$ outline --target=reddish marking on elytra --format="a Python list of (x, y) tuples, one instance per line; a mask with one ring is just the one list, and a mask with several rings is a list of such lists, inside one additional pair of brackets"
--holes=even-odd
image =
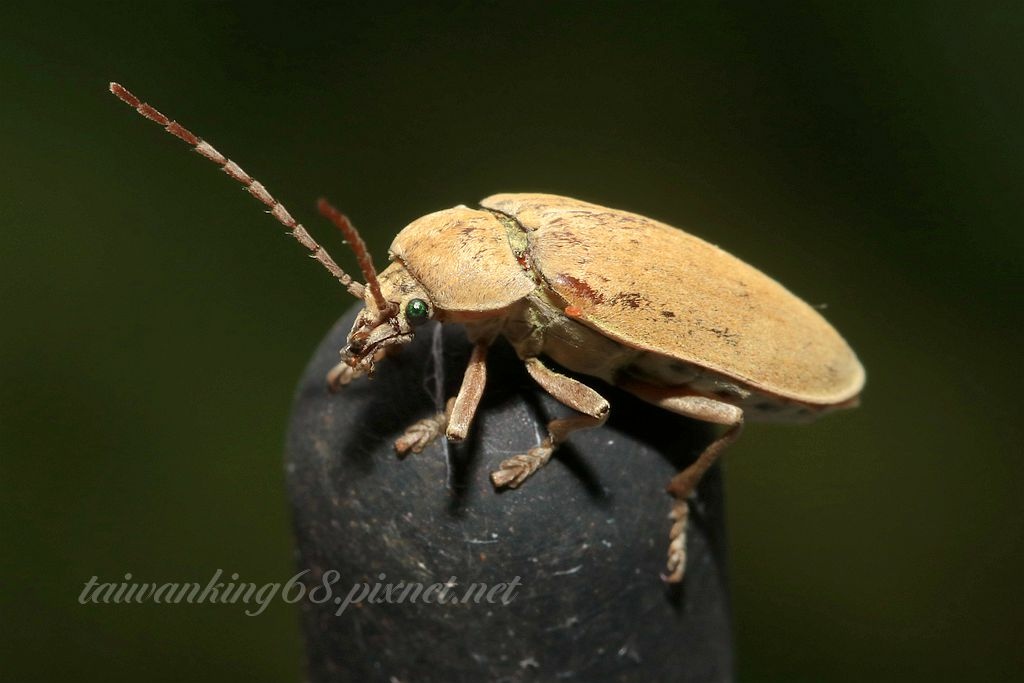
[(593, 289), (589, 284), (570, 275), (564, 274), (559, 274), (554, 279), (554, 285), (564, 288), (577, 297), (585, 298), (593, 303), (598, 304), (603, 303), (604, 297), (601, 293)]
[(565, 315), (572, 318), (576, 318), (581, 317), (583, 312), (579, 307), (573, 306), (569, 306), (564, 309)]

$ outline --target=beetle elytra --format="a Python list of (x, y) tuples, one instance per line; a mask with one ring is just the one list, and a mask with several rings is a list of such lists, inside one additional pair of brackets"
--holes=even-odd
[(664, 410), (722, 426), (725, 430), (693, 462), (670, 480), (667, 489), (672, 498), (666, 582), (679, 582), (684, 574), (687, 500), (708, 468), (739, 435), (745, 420), (808, 421), (833, 410), (856, 406), (866, 375), (853, 350), (819, 313), (769, 277), (717, 247), (673, 227), (636, 214), (549, 194), (497, 194), (483, 200), (478, 208), (459, 206), (420, 217), (398, 233), (390, 248), (391, 265), (378, 274), (362, 239), (346, 217), (321, 199), (318, 209), (342, 231), (355, 253), (366, 284), (353, 280), (265, 188), (213, 147), (113, 82), (110, 92), (214, 162), (270, 209), (270, 213), (352, 294), (366, 303), (353, 325), (339, 363), (328, 375), (328, 385), (336, 390), (361, 375), (372, 375), (375, 364), (411, 340), (418, 326), (429, 319), (463, 324), (474, 347), (458, 394), (448, 401), (445, 412), (417, 422), (395, 441), (395, 450), (418, 452), (439, 436), (462, 441), (467, 435), (485, 387), (487, 350), (500, 335), (512, 345), (532, 378), (553, 397), (578, 414), (549, 422), (547, 438), (526, 453), (504, 460), (490, 476), (495, 487), (516, 488), (549, 460), (556, 447), (575, 431), (604, 424), (610, 404), (590, 386), (548, 367), (547, 358), (575, 373), (601, 378)]

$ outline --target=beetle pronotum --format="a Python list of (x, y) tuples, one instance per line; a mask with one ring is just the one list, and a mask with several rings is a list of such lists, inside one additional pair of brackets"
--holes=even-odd
[(378, 275), (362, 239), (346, 217), (321, 198), (319, 211), (342, 231), (355, 253), (366, 284), (356, 283), (258, 182), (200, 138), (113, 82), (110, 92), (214, 162), (270, 209), (270, 213), (353, 295), (364, 300), (338, 364), (328, 375), (328, 385), (335, 390), (362, 374), (372, 375), (375, 363), (411, 340), (418, 326), (429, 319), (463, 324), (474, 347), (460, 389), (444, 412), (415, 423), (395, 442), (397, 452), (419, 452), (441, 434), (454, 441), (465, 439), (485, 388), (487, 351), (498, 336), (506, 337), (542, 389), (579, 414), (549, 422), (547, 438), (526, 453), (504, 460), (490, 476), (495, 487), (516, 488), (549, 460), (554, 450), (574, 431), (604, 424), (610, 404), (592, 388), (547, 366), (546, 357), (575, 373), (598, 377), (662, 409), (724, 427), (724, 432), (667, 484), (672, 501), (666, 581), (679, 582), (684, 574), (687, 500), (708, 468), (740, 434), (745, 419), (805, 421), (836, 409), (856, 406), (865, 378), (863, 367), (841, 336), (812, 308), (769, 277), (722, 250), (680, 230), (642, 216), (573, 199), (545, 194), (497, 194), (483, 200), (479, 209), (460, 206), (419, 217), (399, 233), (390, 247), (391, 265)]

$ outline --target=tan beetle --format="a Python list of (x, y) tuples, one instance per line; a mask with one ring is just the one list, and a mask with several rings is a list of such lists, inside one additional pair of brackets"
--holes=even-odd
[(417, 327), (428, 320), (463, 323), (474, 348), (458, 394), (448, 402), (445, 413), (416, 422), (395, 443), (396, 450), (418, 452), (441, 434), (454, 441), (465, 439), (485, 388), (487, 350), (500, 334), (508, 340), (540, 387), (579, 415), (549, 422), (547, 438), (524, 454), (504, 460), (491, 476), (494, 486), (516, 488), (549, 460), (554, 450), (574, 431), (604, 424), (610, 404), (591, 387), (549, 368), (543, 356), (576, 373), (597, 377), (663, 409), (725, 427), (725, 431), (667, 485), (673, 499), (666, 582), (680, 582), (685, 568), (686, 500), (715, 459), (740, 435), (744, 420), (808, 421), (835, 409), (855, 406), (866, 377), (861, 363), (840, 335), (810, 306), (769, 277), (722, 250), (687, 233), (643, 216), (560, 196), (541, 194), (496, 194), (483, 200), (479, 209), (460, 206), (424, 216), (400, 231), (390, 247), (391, 265), (378, 275), (362, 240), (346, 217), (321, 199), (319, 210), (342, 230), (356, 254), (367, 284), (355, 283), (261, 185), (207, 143), (112, 82), (110, 92), (191, 145), (247, 188), (353, 294), (366, 302), (351, 331), (340, 362), (327, 376), (334, 389), (373, 371), (375, 363), (413, 338)]

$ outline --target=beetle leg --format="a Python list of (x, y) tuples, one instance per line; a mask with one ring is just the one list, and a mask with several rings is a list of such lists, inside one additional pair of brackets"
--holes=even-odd
[(452, 441), (459, 441), (465, 438), (480, 401), (486, 381), (486, 356), (490, 341), (475, 344), (473, 351), (457, 396), (448, 400), (445, 411), (419, 421), (412, 425), (395, 441), (395, 450), (401, 455), (409, 451), (419, 453), (432, 441), (443, 433)]
[(445, 433), (447, 438), (453, 441), (460, 441), (465, 439), (483, 393), (486, 382), (486, 357), (491, 341), (478, 341), (474, 346), (472, 354), (452, 409)]
[[(337, 392), (357, 378), (365, 373), (364, 369), (351, 367), (345, 360), (342, 360), (329, 371), (326, 377), (328, 389), (331, 393)], [(401, 346), (391, 346), (380, 349), (374, 356), (373, 361), (378, 362), (401, 349)]]
[[(738, 438), (743, 428), (742, 412), (736, 422), (704, 450), (695, 462), (674, 476), (670, 481), (666, 490), (674, 498), (669, 516), (673, 523), (669, 533), (669, 543), (667, 565), (667, 573), (661, 576), (668, 583), (677, 583), (682, 580), (685, 571), (686, 553), (686, 527), (689, 510), (687, 500), (708, 468), (713, 464), (726, 448)], [(694, 414), (697, 419), (705, 419)]]
[(540, 467), (547, 463), (556, 447), (576, 430), (599, 426), (606, 421), (609, 411), (608, 401), (591, 388), (569, 377), (555, 372), (547, 367), (536, 356), (525, 360), (527, 371), (538, 384), (557, 400), (582, 414), (567, 418), (553, 420), (548, 425), (548, 437), (538, 446), (526, 453), (504, 460), (498, 469), (491, 474), (492, 483), (497, 487), (516, 488)]
[(327, 374), (326, 379), (329, 392), (334, 393), (340, 390), (362, 374), (359, 370), (348, 365), (346, 361), (342, 360), (333, 367)]
[(402, 436), (395, 441), (394, 448), (399, 455), (403, 455), (410, 451), (414, 453), (419, 453), (432, 441), (445, 430), (445, 426), (447, 425), (456, 399), (452, 397), (447, 402), (445, 411), (418, 421), (406, 429)]
[(694, 462), (674, 476), (669, 483), (666, 490), (673, 498), (672, 508), (669, 517), (672, 521), (669, 538), (667, 573), (661, 576), (667, 583), (677, 583), (682, 580), (685, 569), (686, 551), (686, 526), (689, 512), (687, 500), (696, 488), (701, 478), (727, 447), (739, 437), (743, 427), (743, 411), (736, 406), (702, 396), (683, 394), (679, 388), (656, 387), (639, 382), (627, 380), (619, 383), (627, 390), (640, 398), (666, 410), (688, 417), (729, 427), (726, 431), (708, 446), (703, 451)]

